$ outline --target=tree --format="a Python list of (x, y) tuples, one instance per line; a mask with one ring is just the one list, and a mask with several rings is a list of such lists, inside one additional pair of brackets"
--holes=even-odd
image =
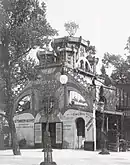
[(77, 31), (77, 30), (79, 27), (78, 23), (77, 25), (73, 20), (72, 22), (68, 22), (64, 24), (65, 30), (67, 31), (70, 36), (74, 36)]
[(24, 58), (19, 61), (12, 70), (12, 79), (14, 87), (17, 87), (17, 85), (23, 84), (27, 82), (32, 80), (37, 79), (38, 74), (38, 70), (35, 69), (36, 64), (37, 66), (36, 60), (31, 58), (31, 57), (27, 58)]
[(100, 70), (101, 70), (101, 76), (104, 77), (108, 74), (106, 74), (106, 69), (104, 65), (103, 64)]
[[(53, 36), (57, 34), (57, 31), (50, 26), (46, 19), (46, 7), (44, 2), (43, 2), (40, 7), (38, 0), (0, 0), (0, 56), (0, 64), (1, 78), (2, 76), (5, 91), (5, 95), (6, 105), (4, 109), (6, 113), (6, 117), (11, 131), (12, 143), (12, 147), (14, 155), (19, 155), (20, 153), (17, 138), (16, 132), (15, 125), (13, 121), (14, 112), (13, 109), (13, 104), (14, 98), (12, 97), (13, 95), (13, 90), (17, 80), (20, 82), (24, 81), (27, 77), (23, 75), (25, 71), (28, 67), (26, 66), (26, 62), (25, 58), (30, 51), (30, 50), (35, 48), (38, 47), (43, 48), (46, 43), (48, 43), (48, 40), (49, 36)], [(26, 68), (24, 71), (22, 70), (24, 67)]]
[(104, 78), (104, 84), (107, 86), (111, 85), (113, 83), (111, 79), (106, 72), (106, 69), (104, 65), (103, 64), (100, 70), (101, 70), (101, 75), (100, 76)]
[(86, 48), (86, 52), (90, 55), (95, 55), (96, 54), (96, 50), (95, 46), (91, 45), (89, 40), (87, 41), (88, 45)]
[(105, 68), (109, 68), (109, 67), (113, 66), (114, 68), (112, 72), (111, 77), (115, 82), (126, 83), (130, 82), (130, 69), (129, 71), (130, 65), (130, 58), (129, 54), (127, 57), (126, 55), (126, 59), (122, 58), (120, 55), (116, 55), (108, 53), (106, 53), (105, 52), (104, 57), (102, 61), (105, 67)]

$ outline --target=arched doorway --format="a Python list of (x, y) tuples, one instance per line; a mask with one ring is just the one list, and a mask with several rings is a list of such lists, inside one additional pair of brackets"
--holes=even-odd
[(78, 149), (82, 147), (82, 142), (85, 137), (85, 120), (82, 118), (80, 117), (76, 119), (76, 127), (77, 131), (78, 143)]

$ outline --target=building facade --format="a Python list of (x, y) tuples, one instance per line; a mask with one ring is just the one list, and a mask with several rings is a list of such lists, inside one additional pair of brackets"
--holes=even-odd
[[(84, 141), (94, 150), (100, 147), (100, 136), (101, 124), (102, 120), (100, 118), (101, 114), (105, 112), (105, 129), (108, 134), (108, 141), (112, 142), (112, 141), (116, 140), (114, 136), (112, 131), (115, 123), (119, 125), (121, 131), (122, 128), (121, 121), (122, 112), (116, 112), (116, 105), (117, 102), (116, 97), (116, 91), (114, 87), (109, 88), (104, 85), (104, 80), (96, 74), (96, 67), (98, 60), (89, 48), (89, 42), (81, 38), (83, 37), (65, 37), (61, 38), (54, 39), (51, 44), (53, 51), (48, 50), (42, 51), (37, 51), (37, 57), (39, 60), (39, 65), (36, 67), (39, 71), (39, 78), (37, 81), (33, 81), (29, 82), (27, 86), (21, 91), (15, 101), (14, 109), (15, 113), (14, 120), (19, 140), (25, 139), (28, 146), (43, 147), (44, 132), (46, 127), (47, 118), (49, 121), (49, 128), (51, 139), (51, 143), (53, 148), (68, 148), (79, 149), (84, 146)], [(98, 104), (99, 100), (99, 94), (101, 85), (104, 87), (104, 95), (107, 100), (107, 104), (106, 109), (102, 110), (100, 105)], [(63, 70), (68, 78), (67, 84), (61, 84), (60, 80)]]
[(123, 114), (123, 129), (124, 127), (123, 132), (123, 138), (127, 140), (130, 145), (130, 92), (129, 88), (130, 84), (126, 83), (128, 84), (117, 83), (119, 84), (116, 84), (117, 90), (118, 102), (117, 107), (118, 111), (122, 112)]

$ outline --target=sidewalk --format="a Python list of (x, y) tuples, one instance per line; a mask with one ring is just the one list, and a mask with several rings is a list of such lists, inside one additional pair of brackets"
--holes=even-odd
[[(58, 165), (130, 165), (130, 152), (121, 152), (117, 153), (115, 152), (111, 152), (110, 155), (99, 155), (98, 152), (94, 152), (81, 150), (69, 150), (65, 149), (63, 150), (53, 150), (53, 159), (57, 164)], [(42, 151), (42, 149), (31, 149), (33, 150), (27, 149), (21, 150), (21, 156), (15, 156), (12, 154), (12, 150), (0, 150), (0, 165), (40, 165), (40, 162), (43, 161), (43, 157), (44, 153), (40, 151)]]

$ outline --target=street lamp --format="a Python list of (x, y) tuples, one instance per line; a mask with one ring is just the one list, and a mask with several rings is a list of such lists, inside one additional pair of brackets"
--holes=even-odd
[(68, 76), (66, 75), (61, 75), (60, 78), (60, 82), (63, 86), (64, 85), (68, 82)]
[(103, 95), (100, 101), (99, 100), (99, 105), (101, 109), (102, 113), (102, 118), (101, 133), (101, 152), (98, 153), (104, 155), (110, 154), (108, 150), (107, 149), (106, 143), (107, 139), (106, 141), (106, 135), (104, 127), (105, 120), (105, 116), (104, 111), (106, 107), (106, 99)]

